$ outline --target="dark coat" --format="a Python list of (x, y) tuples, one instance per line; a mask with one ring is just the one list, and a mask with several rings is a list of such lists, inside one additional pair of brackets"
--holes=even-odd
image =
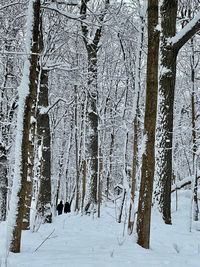
[(66, 201), (64, 208), (64, 213), (67, 213), (71, 211), (70, 208), (70, 204), (67, 202)]
[(61, 200), (60, 202), (57, 206), (58, 215), (62, 214), (63, 209), (63, 205)]

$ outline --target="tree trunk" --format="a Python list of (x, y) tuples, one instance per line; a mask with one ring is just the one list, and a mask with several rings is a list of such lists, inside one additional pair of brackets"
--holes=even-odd
[(39, 34), (40, 2), (39, 0), (31, 0), (29, 4), (27, 30), (27, 52), (30, 53), (25, 62), (23, 76), (21, 84), (19, 88), (19, 103), (17, 123), (18, 131), (17, 130), (16, 144), (15, 167), (15, 171), (12, 192), (9, 216), (8, 225), (8, 243), (10, 246), (10, 251), (15, 253), (20, 252), (21, 235), (24, 211), (26, 188), (26, 183), (29, 176), (28, 172), (29, 152), (29, 139), (32, 117), (35, 111), (37, 96), (38, 72), (39, 44)]
[(176, 68), (176, 61), (177, 55), (182, 46), (190, 39), (194, 36), (194, 35), (199, 29), (200, 25), (200, 21), (198, 15), (181, 30), (175, 35), (176, 20), (177, 12), (177, 0), (163, 0), (161, 8), (161, 19), (162, 33), (161, 37), (162, 39), (160, 51), (161, 53), (161, 62), (160, 89), (159, 87), (160, 103), (160, 119), (163, 126), (162, 127), (161, 141), (159, 145), (161, 148), (160, 155), (161, 161), (159, 174), (161, 177), (159, 184), (160, 189), (160, 196), (159, 200), (161, 213), (162, 211), (164, 222), (171, 225), (171, 192), (172, 170), (172, 151), (173, 129), (173, 117), (174, 95), (175, 88)]
[(111, 137), (109, 152), (109, 157), (108, 162), (109, 166), (108, 167), (108, 172), (106, 182), (106, 196), (107, 200), (109, 199), (110, 183), (110, 179), (112, 175), (113, 163), (112, 164), (113, 159), (113, 155), (114, 141), (114, 129), (113, 127), (111, 134), (110, 133)]
[[(88, 59), (88, 117), (87, 144), (87, 148), (88, 156), (90, 160), (90, 171), (91, 175), (90, 182), (90, 191), (89, 204), (96, 205), (97, 203), (97, 190), (98, 184), (97, 186), (98, 176), (98, 130), (99, 116), (97, 110), (98, 85), (97, 80), (97, 59), (98, 47), (101, 36), (102, 26), (101, 26), (95, 30), (93, 37), (89, 36), (89, 26), (84, 23), (84, 19), (86, 19), (88, 10), (87, 5), (90, 0), (82, 0), (81, 3), (80, 13), (81, 13), (83, 19), (81, 25), (82, 26), (83, 40), (87, 51)], [(105, 5), (105, 9), (98, 19), (103, 23), (104, 17), (108, 8), (109, 0), (106, 0)], [(94, 31), (94, 29), (91, 30)]]
[(77, 85), (74, 86), (75, 92), (75, 109), (74, 113), (75, 127), (75, 144), (76, 162), (76, 192), (75, 207), (75, 211), (79, 211), (79, 207), (80, 193), (79, 186), (80, 188), (80, 175), (79, 152), (78, 128), (78, 98)]
[[(14, 111), (17, 106), (16, 104), (17, 100), (17, 94), (14, 98), (14, 101), (8, 103), (7, 89), (5, 88), (10, 87), (16, 88), (17, 84), (15, 74), (15, 66), (14, 62), (13, 55), (9, 54), (5, 59), (5, 68), (4, 79), (2, 85), (0, 97), (0, 122), (1, 120), (0, 129), (0, 221), (6, 221), (7, 210), (8, 188), (8, 180), (9, 154), (9, 147), (14, 143), (10, 139), (12, 125), (14, 113)], [(5, 41), (5, 50), (11, 52), (17, 35), (17, 31), (13, 29), (9, 34), (9, 39)], [(14, 96), (17, 93), (13, 91)]]
[(102, 198), (102, 180), (103, 164), (103, 155), (101, 150), (101, 146), (100, 144), (99, 151), (99, 160), (98, 175), (98, 218), (100, 218), (100, 209)]
[(159, 122), (160, 128), (158, 129), (160, 132), (159, 141), (160, 139), (159, 148), (159, 179), (158, 183), (159, 203), (161, 213), (166, 224), (171, 224), (171, 197), (172, 169), (172, 144), (173, 122), (173, 115), (174, 93), (176, 74), (176, 61), (177, 53), (168, 43), (168, 38), (169, 38), (175, 35), (176, 27), (177, 0), (164, 0), (161, 9), (161, 24), (162, 28), (161, 41), (161, 48), (160, 46), (161, 57), (160, 61), (161, 67), (160, 81), (159, 94)]
[(87, 170), (86, 151), (85, 143), (86, 127), (86, 123), (87, 105), (87, 95), (85, 91), (84, 94), (84, 99), (82, 100), (81, 109), (81, 146), (80, 144), (81, 150), (81, 164), (82, 182), (82, 188), (81, 207), (81, 212), (83, 215), (84, 211), (84, 204), (86, 192), (86, 182)]
[(140, 91), (141, 89), (140, 82), (141, 74), (141, 70), (142, 50), (144, 34), (144, 29), (145, 19), (140, 14), (141, 18), (141, 28), (138, 39), (138, 51), (137, 51), (135, 67), (136, 68), (135, 73), (135, 100), (136, 106), (134, 114), (134, 131), (133, 150), (133, 154), (132, 173), (131, 194), (131, 198), (129, 210), (128, 225), (128, 233), (131, 234), (133, 233), (134, 221), (134, 213), (133, 215), (134, 209), (134, 204), (135, 192), (136, 182), (137, 176), (136, 178), (138, 166), (138, 141), (139, 121), (139, 115), (140, 117), (139, 110)]
[(1, 148), (0, 165), (0, 222), (6, 220), (6, 216), (7, 200), (7, 189), (8, 185), (7, 174), (7, 156), (2, 153), (2, 149)]
[(195, 103), (196, 102), (195, 95), (196, 97), (195, 88), (195, 67), (194, 52), (194, 48), (193, 37), (191, 40), (192, 55), (191, 58), (191, 81), (192, 93), (191, 98), (192, 118), (192, 145), (193, 161), (193, 165), (194, 185), (194, 190), (193, 194), (194, 204), (194, 221), (198, 221), (199, 210), (198, 203), (198, 182), (197, 163), (197, 158), (198, 156), (196, 155), (197, 149), (197, 139), (196, 130), (197, 132), (196, 126), (196, 122)]
[(122, 215), (125, 201), (126, 193), (126, 189), (123, 190), (122, 204), (121, 202), (120, 212), (118, 220), (118, 223), (121, 223), (122, 219)]
[(139, 95), (138, 97), (136, 113), (134, 120), (134, 141), (133, 156), (132, 173), (131, 193), (131, 200), (129, 210), (128, 227), (128, 233), (132, 235), (134, 223), (134, 214), (133, 216), (134, 209), (133, 211), (134, 203), (135, 194), (136, 178), (136, 174), (138, 166), (137, 158), (138, 152), (138, 126), (137, 113), (139, 108), (138, 104), (139, 100)]
[(27, 230), (30, 229), (30, 213), (31, 209), (32, 193), (33, 182), (34, 170), (34, 153), (35, 153), (34, 149), (35, 131), (35, 125), (36, 127), (35, 119), (35, 115), (36, 114), (32, 113), (32, 118), (30, 123), (29, 138), (29, 148), (28, 155), (29, 153), (28, 170), (28, 175), (26, 183), (25, 205), (24, 211), (23, 224), (22, 228), (23, 230)]
[(137, 230), (138, 238), (137, 243), (145, 248), (149, 248), (150, 232), (151, 209), (152, 199), (152, 194), (154, 177), (155, 155), (155, 128), (156, 124), (157, 102), (158, 80), (158, 61), (159, 39), (159, 33), (156, 27), (158, 24), (158, 0), (148, 0), (148, 44), (147, 67), (147, 79), (146, 98), (145, 113), (144, 124), (144, 128), (146, 136), (146, 151), (143, 155), (142, 160), (142, 172), (140, 190), (138, 210), (137, 225)]
[(41, 80), (39, 97), (38, 106), (39, 109), (37, 115), (37, 131), (38, 145), (38, 149), (41, 148), (41, 152), (40, 165), (41, 165), (40, 172), (40, 178), (39, 176), (40, 184), (40, 190), (38, 198), (38, 211), (39, 215), (43, 218), (43, 222), (52, 223), (51, 198), (51, 143), (50, 128), (49, 117), (48, 113), (43, 113), (41, 109), (42, 108), (48, 107), (48, 74), (46, 70), (41, 70)]
[[(37, 129), (38, 149), (41, 148), (41, 153), (39, 161), (40, 161), (40, 175), (39, 179), (40, 187), (38, 199), (38, 208), (37, 212), (42, 219), (43, 223), (52, 223), (51, 197), (51, 143), (50, 124), (48, 111), (47, 113), (43, 110), (48, 107), (49, 103), (48, 98), (49, 94), (48, 93), (49, 89), (48, 88), (48, 71), (43, 69), (42, 60), (41, 56), (40, 65), (40, 87), (38, 100), (37, 121)], [(40, 50), (42, 53), (44, 49), (43, 32), (42, 16), (40, 12), (40, 33), (39, 44)]]
[(87, 167), (87, 163), (85, 159), (83, 162), (83, 174), (82, 189), (82, 196), (81, 209), (83, 215), (84, 207), (84, 203), (86, 191), (86, 183)]

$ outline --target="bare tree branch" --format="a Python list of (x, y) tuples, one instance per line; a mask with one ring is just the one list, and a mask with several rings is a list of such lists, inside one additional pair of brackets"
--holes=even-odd
[(172, 46), (178, 51), (179, 51), (182, 46), (197, 33), (200, 29), (200, 12), (198, 12), (198, 13), (188, 24), (173, 37), (169, 40)]

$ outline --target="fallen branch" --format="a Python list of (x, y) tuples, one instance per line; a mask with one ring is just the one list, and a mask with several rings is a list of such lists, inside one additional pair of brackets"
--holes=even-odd
[(35, 252), (43, 245), (46, 240), (50, 239), (50, 236), (54, 233), (55, 229), (55, 227), (52, 232), (47, 236), (35, 250), (34, 252)]

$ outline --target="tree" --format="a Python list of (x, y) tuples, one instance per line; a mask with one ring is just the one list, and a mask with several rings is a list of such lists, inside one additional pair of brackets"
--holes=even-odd
[[(38, 159), (39, 161), (39, 187), (37, 207), (37, 211), (43, 222), (52, 223), (51, 198), (51, 145), (50, 126), (48, 108), (48, 95), (49, 97), (48, 90), (48, 70), (45, 70), (45, 68), (43, 60), (45, 55), (42, 57), (41, 55), (40, 66), (40, 75), (39, 94), (37, 108), (37, 117), (36, 115), (37, 123), (37, 142), (38, 140), (37, 147), (38, 151), (40, 151), (40, 155)], [(44, 47), (42, 21), (42, 15), (40, 11), (40, 33), (39, 46), (40, 46), (39, 50), (44, 53)]]
[(159, 156), (160, 172), (158, 173), (159, 179), (158, 181), (160, 193), (159, 204), (165, 223), (171, 224), (171, 188), (172, 166), (172, 131), (168, 129), (173, 129), (173, 107), (174, 91), (170, 89), (175, 86), (176, 68), (176, 61), (177, 51), (173, 49), (169, 49), (167, 46), (168, 39), (175, 35), (176, 29), (177, 0), (171, 1), (163, 1), (160, 11), (161, 15), (161, 25), (162, 29), (161, 36), (161, 42), (160, 49), (161, 57), (160, 61), (161, 67), (160, 81), (159, 94), (159, 109), (160, 107), (159, 119), (160, 140), (159, 147)]
[(163, 0), (161, 8), (161, 47), (160, 51), (161, 65), (159, 93), (160, 97), (159, 104), (159, 108), (162, 127), (162, 131), (160, 134), (160, 145), (161, 149), (159, 157), (161, 158), (161, 163), (159, 167), (159, 173), (160, 177), (159, 186), (159, 197), (160, 209), (165, 223), (171, 224), (171, 194), (172, 172), (172, 163), (173, 129), (174, 107), (174, 94), (175, 90), (176, 68), (176, 60), (179, 51), (188, 40), (199, 30), (200, 24), (199, 13), (181, 30), (175, 35), (177, 10), (177, 0)]
[(158, 0), (148, 0), (148, 44), (147, 67), (147, 73), (146, 96), (145, 112), (144, 125), (144, 132), (146, 140), (146, 150), (142, 157), (142, 166), (141, 183), (140, 188), (138, 209), (137, 226), (137, 230), (138, 238), (137, 243), (145, 248), (149, 248), (150, 232), (151, 208), (152, 200), (152, 196), (154, 176), (155, 156), (155, 131), (156, 123), (157, 103), (158, 81), (158, 62), (159, 40), (159, 32), (156, 27), (158, 23)]
[(27, 24), (26, 47), (28, 55), (24, 64), (24, 68), (23, 75), (20, 87), (18, 88), (19, 92), (19, 104), (17, 122), (17, 130), (15, 158), (15, 171), (12, 192), (10, 207), (8, 226), (9, 228), (8, 234), (10, 249), (11, 252), (20, 252), (20, 245), (25, 202), (26, 188), (26, 183), (29, 178), (28, 168), (29, 156), (29, 142), (31, 125), (35, 112), (37, 96), (38, 72), (39, 46), (39, 38), (40, 0), (30, 0), (29, 3)]
[(131, 200), (129, 209), (128, 230), (129, 234), (132, 234), (133, 230), (134, 222), (134, 217), (135, 193), (137, 177), (138, 166), (138, 162), (139, 156), (138, 156), (139, 130), (139, 120), (140, 114), (139, 107), (139, 103), (141, 87), (141, 69), (142, 53), (144, 34), (144, 30), (146, 7), (142, 13), (142, 7), (139, 5), (138, 7), (141, 21), (140, 28), (138, 35), (138, 44), (136, 57), (135, 68), (135, 98), (134, 117), (134, 121), (133, 152), (132, 174), (131, 193)]
[(8, 190), (10, 182), (8, 176), (9, 178), (12, 169), (10, 164), (12, 156), (11, 155), (14, 144), (13, 139), (9, 137), (14, 136), (15, 120), (15, 111), (17, 107), (17, 95), (16, 90), (21, 73), (17, 70), (16, 66), (20, 66), (20, 62), (15, 55), (12, 54), (15, 43), (20, 42), (20, 39), (18, 35), (19, 31), (23, 27), (20, 19), (15, 21), (15, 25), (13, 28), (13, 17), (17, 17), (23, 11), (18, 5), (14, 5), (9, 7), (11, 1), (6, 1), (2, 0), (0, 6), (0, 26), (1, 30), (0, 37), (0, 43), (1, 49), (5, 51), (1, 56), (0, 61), (2, 66), (0, 76), (0, 135), (0, 221), (5, 220), (7, 213), (7, 208)]
[(81, 24), (83, 36), (83, 39), (87, 53), (88, 59), (88, 119), (87, 142), (87, 150), (90, 161), (91, 182), (90, 187), (91, 187), (90, 196), (89, 202), (87, 206), (89, 208), (90, 204), (97, 204), (97, 192), (98, 170), (98, 126), (99, 122), (97, 106), (98, 96), (97, 68), (97, 64), (99, 45), (100, 40), (102, 32), (102, 24), (106, 13), (109, 6), (109, 0), (105, 0), (105, 5), (100, 12), (98, 19), (101, 23), (99, 27), (95, 30), (91, 30), (95, 32), (90, 35), (90, 30), (88, 25), (84, 21), (87, 17), (88, 4), (91, 0), (81, 0), (81, 7), (80, 12), (82, 16), (82, 20)]

